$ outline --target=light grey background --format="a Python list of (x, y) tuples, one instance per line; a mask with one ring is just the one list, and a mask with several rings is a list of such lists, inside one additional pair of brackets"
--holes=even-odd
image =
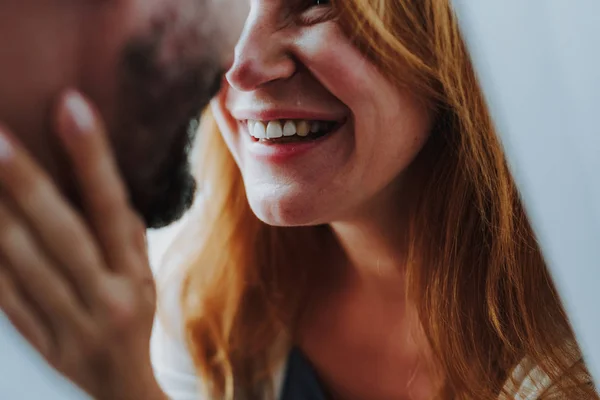
[(600, 0), (453, 0), (496, 123), (500, 132), (528, 211), (592, 372), (598, 379), (600, 371), (600, 75)]
[[(600, 0), (454, 0), (491, 107), (531, 216), (587, 357), (597, 378), (600, 370), (600, 178), (600, 132), (598, 115), (600, 110)], [(49, 400), (84, 399), (71, 386), (47, 368), (13, 331), (4, 318), (0, 316), (0, 400)], [(172, 235), (173, 229), (151, 234), (150, 243), (153, 260), (158, 260)]]

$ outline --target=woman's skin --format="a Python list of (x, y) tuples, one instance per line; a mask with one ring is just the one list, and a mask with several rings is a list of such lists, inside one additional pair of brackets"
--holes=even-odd
[[(267, 224), (285, 226), (328, 224), (333, 228), (342, 250), (335, 263), (339, 268), (334, 291), (330, 286), (316, 298), (307, 318), (302, 323), (300, 346), (314, 364), (328, 387), (342, 399), (415, 399), (430, 399), (428, 372), (420, 355), (428, 350), (419, 341), (417, 321), (411, 318), (411, 305), (405, 303), (404, 282), (403, 221), (407, 194), (403, 180), (406, 171), (427, 142), (436, 116), (409, 91), (398, 89), (379, 72), (349, 40), (329, 13), (329, 5), (310, 5), (296, 17), (305, 23), (288, 22), (290, 2), (283, 0), (257, 0), (252, 3), (250, 16), (236, 50), (235, 62), (227, 75), (227, 84), (219, 98), (212, 102), (213, 112), (226, 142), (242, 173), (249, 203), (255, 214)], [(343, 126), (308, 150), (290, 155), (275, 149), (286, 147), (258, 143), (251, 138), (249, 121), (297, 120), (334, 120)], [(323, 268), (335, 268), (330, 263)]]
[(126, 189), (118, 173), (103, 125), (87, 101), (74, 91), (68, 91), (62, 97), (57, 108), (55, 127), (66, 152), (71, 160), (85, 208), (85, 214), (76, 211), (64, 198), (50, 179), (5, 126), (0, 129), (0, 307), (15, 326), (51, 365), (96, 399), (104, 400), (135, 399), (166, 399), (155, 380), (150, 362), (149, 343), (155, 309), (156, 295), (145, 242), (145, 226), (129, 205)]

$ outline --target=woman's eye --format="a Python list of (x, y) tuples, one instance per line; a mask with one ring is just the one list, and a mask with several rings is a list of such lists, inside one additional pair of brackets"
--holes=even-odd
[(304, 10), (301, 14), (300, 19), (301, 23), (305, 25), (312, 25), (329, 20), (333, 17), (333, 7), (330, 0), (310, 0), (305, 3)]

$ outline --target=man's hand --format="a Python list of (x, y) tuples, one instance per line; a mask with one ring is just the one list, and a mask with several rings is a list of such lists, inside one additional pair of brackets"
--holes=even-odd
[(57, 114), (56, 129), (72, 162), (72, 168), (79, 184), (79, 193), (85, 216), (70, 205), (45, 173), (7, 129), (0, 128), (0, 307), (16, 327), (47, 360), (53, 366), (95, 398), (105, 400), (139, 400), (165, 398), (154, 378), (150, 361), (149, 344), (156, 302), (156, 294), (145, 243), (145, 226), (130, 206), (125, 187), (119, 175), (101, 122), (87, 101), (74, 91), (63, 95)]

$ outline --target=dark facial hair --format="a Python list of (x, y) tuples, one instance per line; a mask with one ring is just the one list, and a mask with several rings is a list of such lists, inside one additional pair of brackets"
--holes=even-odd
[(150, 228), (161, 228), (180, 218), (193, 202), (196, 184), (190, 170), (189, 153), (195, 131), (189, 127), (196, 125), (201, 111), (218, 91), (223, 71), (218, 60), (217, 52), (212, 51), (210, 41), (191, 31), (180, 41), (182, 48), (191, 51), (181, 51), (175, 59), (168, 63), (159, 60), (159, 54), (164, 44), (169, 27), (168, 22), (155, 24), (154, 31), (149, 35), (131, 41), (123, 53), (119, 79), (119, 126), (113, 138), (118, 161), (122, 175), (130, 192), (131, 203)]

